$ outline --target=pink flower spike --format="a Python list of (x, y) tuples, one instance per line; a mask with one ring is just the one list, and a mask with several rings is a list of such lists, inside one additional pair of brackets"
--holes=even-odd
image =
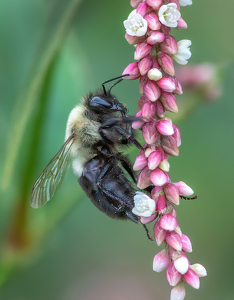
[(167, 182), (168, 178), (165, 172), (164, 172), (160, 169), (155, 169), (155, 170), (151, 172), (150, 176), (150, 180), (152, 181), (155, 186), (162, 186)]
[(179, 273), (184, 274), (188, 271), (189, 265), (188, 259), (184, 256), (182, 256), (180, 257), (174, 261), (174, 265), (176, 269)]
[(147, 73), (150, 69), (152, 65), (152, 61), (150, 56), (147, 56), (143, 58), (138, 64), (139, 71), (142, 76), (146, 75)]
[(129, 76), (124, 77), (124, 79), (133, 80), (138, 79), (140, 76), (141, 75), (138, 68), (138, 62), (134, 62), (134, 63), (129, 64), (125, 69), (122, 74), (123, 75), (127, 74), (131, 75)]
[(156, 255), (155, 256), (153, 262), (153, 270), (156, 272), (160, 272), (167, 268), (169, 264), (169, 260), (168, 255), (165, 249), (161, 251)]
[(178, 251), (181, 251), (182, 249), (182, 245), (181, 238), (178, 233), (176, 233), (172, 231), (171, 233), (166, 236), (166, 240), (169, 245), (173, 248)]
[(176, 98), (174, 94), (172, 93), (167, 92), (163, 91), (159, 100), (161, 101), (165, 109), (165, 110), (175, 113), (179, 112), (178, 111), (178, 107), (176, 102)]
[(146, 123), (145, 123), (143, 127), (142, 132), (143, 137), (147, 144), (152, 144), (159, 140), (160, 138), (160, 134), (157, 129), (156, 124), (154, 121), (150, 121)]
[(144, 189), (151, 185), (152, 184), (150, 178), (150, 172), (148, 168), (149, 167), (145, 167), (141, 172), (138, 177), (137, 187), (140, 189)]
[(151, 34), (147, 39), (147, 43), (151, 45), (153, 45), (157, 43), (162, 43), (164, 41), (165, 35), (165, 34), (158, 31), (155, 31), (151, 33)]
[(159, 222), (160, 221), (156, 221), (154, 226), (153, 229), (156, 242), (159, 247), (165, 239), (166, 235), (166, 231), (160, 227)]
[(130, 5), (135, 8), (144, 0), (131, 0)]
[(207, 276), (207, 272), (205, 268), (200, 264), (197, 263), (197, 264), (190, 265), (190, 268), (200, 277), (202, 277)]
[[(138, 120), (140, 121), (136, 121), (132, 123), (132, 127), (133, 129), (137, 129), (141, 128), (144, 124), (145, 123), (144, 120)], [(136, 117), (142, 117), (142, 111), (139, 111), (136, 115)]]
[(165, 53), (169, 54), (173, 54), (172, 55), (177, 53), (178, 52), (178, 48), (177, 43), (175, 39), (175, 38), (168, 34), (164, 36), (166, 37), (165, 38), (164, 40), (160, 45), (160, 50)]
[(172, 76), (175, 74), (175, 70), (173, 64), (173, 60), (171, 56), (165, 53), (161, 52), (158, 55), (158, 60), (159, 64), (164, 71), (166, 73)]
[(162, 4), (162, 0), (146, 0), (146, 3), (150, 6), (155, 10), (157, 11), (160, 7)]
[(173, 80), (169, 77), (165, 77), (161, 78), (161, 79), (157, 81), (158, 86), (162, 89), (167, 92), (173, 92), (175, 90), (176, 86)]
[(178, 187), (179, 191), (179, 195), (182, 196), (191, 196), (194, 192), (189, 186), (182, 181), (180, 181), (174, 184)]
[(144, 43), (137, 44), (136, 49), (134, 53), (134, 58), (135, 60), (139, 60), (143, 58), (148, 55), (151, 51), (152, 50), (152, 46), (148, 44), (146, 43), (148, 42), (142, 42)]
[(155, 220), (157, 218), (158, 214), (157, 213), (155, 214), (150, 215), (152, 216), (146, 217), (141, 216), (141, 222), (142, 224), (146, 224), (151, 222)]
[(148, 158), (148, 168), (151, 170), (153, 170), (157, 168), (161, 161), (161, 152), (159, 151), (155, 151), (151, 152), (151, 153)]
[(181, 283), (181, 284), (176, 285), (171, 291), (170, 300), (183, 300), (185, 297), (186, 293), (185, 289), (184, 284)]
[(166, 153), (172, 156), (178, 156), (179, 154), (179, 150), (177, 145), (176, 140), (173, 136), (163, 136), (162, 143), (162, 147)]
[(177, 25), (176, 29), (186, 29), (188, 27), (186, 22), (181, 18), (183, 17), (180, 17), (177, 21)]
[(199, 289), (200, 285), (200, 282), (199, 277), (193, 270), (189, 268), (187, 272), (184, 275), (184, 277), (187, 283), (193, 287), (193, 288), (198, 289)]
[(179, 205), (179, 190), (175, 184), (171, 183), (168, 183), (164, 185), (164, 192), (166, 196), (167, 199), (171, 202), (177, 205)]
[(176, 220), (171, 214), (167, 213), (168, 214), (163, 215), (160, 221), (160, 224), (161, 228), (166, 229), (164, 230), (172, 231), (176, 228), (177, 224), (177, 221)]
[(161, 90), (157, 85), (157, 84), (150, 80), (149, 79), (144, 87), (144, 93), (147, 98), (151, 101), (153, 102), (157, 100), (160, 96), (161, 94)]
[(161, 27), (161, 23), (159, 21), (158, 16), (154, 13), (153, 12), (145, 16), (145, 20), (147, 21), (148, 25), (149, 28), (153, 30), (159, 30)]
[(148, 161), (144, 154), (142, 154), (138, 156), (137, 157), (134, 164), (133, 169), (134, 171), (138, 171), (143, 169), (143, 168), (147, 166), (147, 163)]
[(175, 286), (180, 280), (182, 276), (176, 269), (173, 262), (172, 262), (168, 268), (166, 273), (167, 279), (169, 283), (171, 286)]
[(191, 253), (192, 251), (192, 245), (190, 240), (189, 237), (183, 234), (182, 234), (181, 238), (182, 244), (182, 249), (186, 252)]
[(157, 200), (158, 202), (158, 211), (162, 213), (164, 213), (166, 208), (167, 208), (166, 200), (164, 196), (163, 195), (159, 195)]
[(166, 120), (161, 120), (157, 122), (157, 128), (158, 130), (161, 134), (166, 136), (171, 135), (174, 133), (173, 127), (170, 122), (169, 122)]
[(148, 6), (146, 2), (145, 1), (141, 3), (140, 3), (137, 8), (136, 11), (136, 13), (140, 14), (142, 17), (146, 17), (144, 16), (149, 13), (151, 10), (152, 12), (152, 8)]

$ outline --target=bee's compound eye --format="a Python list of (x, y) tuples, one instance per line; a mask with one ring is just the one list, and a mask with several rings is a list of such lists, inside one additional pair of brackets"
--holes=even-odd
[(90, 100), (90, 104), (92, 107), (103, 108), (110, 108), (111, 106), (111, 104), (105, 100), (99, 97), (96, 96), (94, 97)]

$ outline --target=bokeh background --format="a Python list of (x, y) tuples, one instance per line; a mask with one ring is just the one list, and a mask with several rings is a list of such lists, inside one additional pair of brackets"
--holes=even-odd
[[(101, 300), (132, 299), (159, 300), (169, 299), (171, 289), (166, 280), (165, 272), (158, 274), (152, 270), (153, 256), (162, 249), (147, 239), (143, 228), (132, 223), (112, 220), (96, 209), (81, 190), (71, 169), (67, 173), (63, 184), (56, 196), (45, 206), (37, 210), (30, 208), (30, 192), (34, 181), (48, 162), (62, 145), (67, 117), (72, 108), (78, 103), (83, 95), (99, 87), (103, 81), (121, 74), (124, 69), (133, 59), (134, 48), (125, 41), (123, 23), (132, 9), (128, 0), (66, 0), (0, 0), (0, 176), (1, 180), (0, 201), (0, 240), (1, 244), (0, 267), (0, 299), (9, 300), (53, 299), (60, 300)], [(188, 257), (192, 263), (199, 262), (207, 268), (208, 276), (201, 280), (201, 287), (198, 291), (186, 285), (186, 299), (221, 300), (234, 300), (234, 241), (233, 158), (234, 140), (233, 61), (234, 55), (233, 22), (234, 0), (194, 1), (194, 5), (181, 8), (182, 16), (188, 24), (188, 30), (172, 31), (177, 40), (188, 38), (192, 41), (190, 64), (209, 62), (218, 67), (223, 93), (216, 101), (205, 101), (202, 95), (188, 91), (177, 97), (179, 108), (183, 109), (183, 103), (197, 100), (197, 105), (185, 116), (175, 122), (181, 128), (182, 140), (179, 157), (170, 158), (172, 181), (183, 180), (193, 188), (198, 196), (196, 201), (182, 201), (177, 210), (179, 223), (183, 232), (191, 238), (194, 250)], [(127, 103), (131, 114), (136, 114), (139, 95), (137, 82), (125, 81), (114, 88), (121, 102)], [(132, 148), (130, 154), (133, 160), (138, 153)]]

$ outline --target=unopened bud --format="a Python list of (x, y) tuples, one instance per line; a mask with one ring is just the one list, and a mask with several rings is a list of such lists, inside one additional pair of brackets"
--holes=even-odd
[(159, 30), (161, 27), (161, 22), (159, 22), (158, 16), (154, 13), (152, 12), (145, 16), (145, 21), (146, 19), (149, 28), (153, 30)]
[(152, 50), (152, 46), (148, 44), (146, 43), (148, 42), (142, 42), (144, 43), (137, 44), (136, 49), (134, 53), (134, 58), (135, 60), (139, 60), (143, 58), (148, 55), (151, 51)]
[(138, 79), (140, 76), (141, 75), (138, 68), (138, 62), (134, 62), (134, 63), (129, 64), (125, 69), (122, 74), (122, 75), (129, 74), (129, 76), (124, 77), (125, 79), (132, 80)]
[(166, 73), (172, 76), (176, 73), (175, 72), (173, 64), (173, 60), (171, 56), (165, 53), (161, 52), (159, 52), (158, 56), (158, 60), (159, 64)]
[(147, 56), (143, 58), (138, 64), (139, 71), (142, 76), (146, 75), (147, 73), (150, 69), (152, 65), (152, 61), (150, 56)]
[(165, 53), (170, 54), (176, 54), (178, 52), (178, 48), (177, 43), (175, 39), (175, 38), (170, 35), (165, 35), (165, 39), (164, 40), (160, 45), (160, 50)]
[(169, 77), (162, 77), (161, 79), (157, 81), (157, 85), (162, 89), (167, 92), (173, 92), (175, 90), (176, 86), (173, 80)]

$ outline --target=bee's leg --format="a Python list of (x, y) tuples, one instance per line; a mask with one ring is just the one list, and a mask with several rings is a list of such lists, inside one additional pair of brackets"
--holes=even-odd
[(137, 181), (137, 176), (135, 172), (132, 167), (132, 165), (126, 156), (125, 156), (120, 153), (118, 153), (117, 156), (117, 158), (120, 162), (123, 167), (128, 173), (136, 184)]
[(124, 129), (118, 126), (114, 126), (114, 127), (118, 133), (128, 140), (133, 144), (139, 149), (142, 149), (142, 147), (140, 143), (129, 133)]

